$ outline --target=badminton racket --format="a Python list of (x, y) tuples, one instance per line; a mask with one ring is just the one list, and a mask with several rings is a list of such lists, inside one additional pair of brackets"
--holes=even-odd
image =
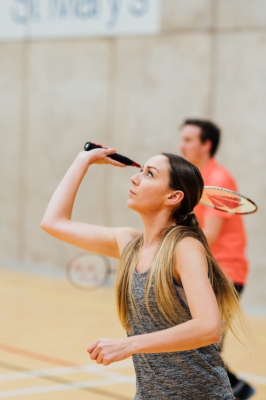
[(203, 205), (217, 210), (222, 211), (233, 214), (243, 214), (241, 215), (250, 214), (256, 212), (258, 208), (256, 204), (251, 200), (243, 195), (231, 190), (213, 186), (205, 186), (203, 192), (200, 202)]

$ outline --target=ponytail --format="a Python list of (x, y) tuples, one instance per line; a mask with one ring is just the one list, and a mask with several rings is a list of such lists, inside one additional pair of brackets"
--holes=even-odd
[(174, 213), (173, 215), (176, 225), (180, 225), (189, 227), (193, 228), (197, 228), (200, 229), (199, 223), (197, 218), (193, 211), (185, 215), (182, 215), (178, 212)]

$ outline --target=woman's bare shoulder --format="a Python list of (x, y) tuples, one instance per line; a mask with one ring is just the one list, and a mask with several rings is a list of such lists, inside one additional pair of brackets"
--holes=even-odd
[(181, 240), (177, 245), (175, 251), (175, 263), (176, 270), (180, 275), (183, 273), (190, 273), (195, 271), (199, 269), (205, 272), (207, 267), (206, 251), (203, 245), (200, 241), (195, 238), (191, 237), (186, 237)]
[(199, 250), (205, 253), (205, 250), (203, 244), (197, 239), (193, 237), (189, 236), (187, 236), (179, 241), (177, 244), (176, 249), (176, 253), (186, 253), (195, 250)]

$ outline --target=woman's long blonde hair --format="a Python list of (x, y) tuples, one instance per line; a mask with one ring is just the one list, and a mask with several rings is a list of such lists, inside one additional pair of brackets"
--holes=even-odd
[[(153, 318), (149, 303), (149, 297), (152, 286), (154, 291), (157, 304), (163, 319), (171, 325), (175, 325), (188, 319), (187, 310), (181, 306), (180, 301), (176, 293), (173, 280), (175, 247), (184, 237), (192, 237), (200, 241), (204, 247), (209, 267), (210, 282), (214, 291), (223, 322), (224, 328), (228, 327), (234, 332), (232, 325), (232, 317), (236, 314), (241, 316), (239, 301), (233, 284), (227, 279), (211, 253), (204, 234), (200, 228), (195, 213), (189, 214), (198, 203), (201, 198), (204, 184), (200, 172), (196, 167), (179, 156), (167, 153), (162, 153), (169, 159), (169, 185), (171, 189), (184, 191), (184, 198), (180, 206), (174, 211), (173, 215), (176, 225), (170, 227), (162, 232), (160, 244), (147, 274), (145, 296), (146, 307)], [(143, 236), (141, 235), (128, 244), (124, 250), (118, 268), (116, 283), (116, 299), (119, 318), (123, 327), (130, 333), (132, 332), (129, 315), (129, 308), (134, 314), (135, 302), (132, 287), (133, 274), (138, 262), (139, 252), (143, 244)]]

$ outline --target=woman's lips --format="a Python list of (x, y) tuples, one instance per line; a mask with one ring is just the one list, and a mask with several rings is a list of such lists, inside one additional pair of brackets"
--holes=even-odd
[(137, 195), (131, 190), (130, 188), (130, 193), (134, 195)]

